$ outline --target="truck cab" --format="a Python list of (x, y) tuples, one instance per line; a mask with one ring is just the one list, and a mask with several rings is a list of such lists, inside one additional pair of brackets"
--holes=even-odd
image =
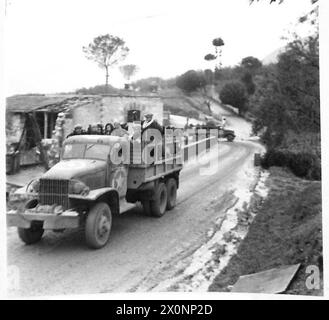
[[(45, 230), (60, 231), (69, 228), (78, 228), (84, 225), (86, 242), (89, 247), (97, 249), (103, 247), (108, 242), (112, 225), (112, 216), (123, 213), (135, 206), (137, 202), (142, 203), (145, 213), (151, 216), (160, 217), (175, 206), (177, 190), (179, 185), (179, 174), (182, 167), (177, 151), (171, 159), (165, 157), (150, 164), (143, 162), (141, 157), (143, 145), (136, 149), (132, 148), (132, 143), (127, 138), (123, 137), (100, 135), (78, 135), (70, 137), (64, 141), (60, 161), (38, 179), (30, 182), (26, 187), (26, 193), (29, 198), (22, 210), (7, 213), (8, 226), (17, 226), (19, 237), (27, 244), (37, 243), (42, 237)], [(136, 161), (136, 154), (140, 161)]]

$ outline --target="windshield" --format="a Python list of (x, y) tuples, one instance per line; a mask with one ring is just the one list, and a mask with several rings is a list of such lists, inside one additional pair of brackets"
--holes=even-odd
[(63, 157), (62, 155), (63, 160), (68, 159), (91, 159), (102, 160), (106, 161), (110, 149), (108, 145), (98, 144), (65, 144), (63, 152)]
[(94, 159), (107, 160), (107, 157), (110, 149), (108, 145), (96, 144), (89, 144), (86, 146), (85, 157), (87, 159)]
[(66, 144), (64, 148), (63, 155), (63, 159), (70, 159), (77, 158), (79, 159), (84, 158), (84, 153), (85, 145), (81, 144)]

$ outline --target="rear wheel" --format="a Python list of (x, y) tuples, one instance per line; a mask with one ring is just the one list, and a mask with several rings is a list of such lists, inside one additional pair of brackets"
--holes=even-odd
[(26, 229), (22, 228), (17, 228), (19, 237), (24, 243), (28, 245), (36, 243), (40, 241), (43, 235), (44, 231), (44, 230), (40, 224), (32, 224), (30, 228)]
[(145, 215), (147, 216), (151, 216), (152, 215), (151, 212), (150, 202), (149, 200), (146, 200), (142, 201), (143, 210)]
[(170, 178), (167, 182), (167, 209), (170, 210), (174, 208), (176, 204), (177, 192), (177, 184), (175, 179), (174, 178)]
[(165, 214), (167, 205), (167, 189), (166, 185), (162, 182), (160, 182), (156, 187), (153, 200), (150, 201), (150, 207), (152, 216), (157, 217), (161, 217)]
[(231, 135), (227, 135), (227, 137), (226, 137), (228, 142), (233, 142), (235, 137), (234, 136), (230, 134)]
[(87, 245), (91, 248), (96, 249), (103, 247), (108, 242), (112, 225), (112, 214), (110, 208), (107, 204), (103, 202), (99, 202), (94, 205), (90, 210), (87, 217), (85, 229), (85, 236)]

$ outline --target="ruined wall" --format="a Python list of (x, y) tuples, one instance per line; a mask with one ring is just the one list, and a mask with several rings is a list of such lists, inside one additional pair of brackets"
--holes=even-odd
[(101, 122), (101, 118), (102, 102), (101, 98), (96, 100), (96, 99), (92, 102), (77, 106), (71, 109), (71, 111), (66, 114), (66, 118), (65, 133), (67, 134), (72, 131), (75, 124), (81, 124), (84, 129), (87, 129), (90, 124), (94, 123)]
[(132, 109), (141, 110), (141, 114), (142, 118), (147, 111), (153, 113), (158, 122), (162, 124), (163, 118), (163, 103), (159, 97), (149, 96), (104, 96), (102, 100), (103, 100), (103, 104), (101, 112), (102, 123), (106, 123), (115, 119), (117, 119), (121, 122), (127, 122), (127, 111)]
[(6, 142), (7, 144), (18, 143), (20, 139), (21, 135), (23, 131), (25, 119), (24, 115), (21, 113), (11, 113), (7, 112), (6, 115)]
[[(88, 129), (88, 125), (99, 122), (104, 125), (116, 119), (120, 122), (127, 122), (127, 111), (133, 109), (141, 111), (141, 118), (147, 112), (153, 113), (159, 123), (163, 124), (163, 103), (160, 97), (154, 96), (134, 96), (133, 92), (132, 94), (123, 95), (89, 96), (79, 96), (71, 97), (48, 107), (56, 109), (60, 116), (56, 120), (55, 130), (53, 131), (52, 138), (43, 140), (43, 144), (47, 152), (49, 158), (50, 166), (54, 165), (59, 159), (62, 142), (73, 129), (76, 124), (81, 124), (84, 129)], [(25, 115), (21, 113), (8, 113), (6, 126), (7, 142), (12, 143), (19, 141), (24, 125)]]
[(127, 112), (132, 109), (141, 110), (141, 117), (147, 112), (152, 112), (159, 123), (163, 123), (163, 103), (159, 97), (147, 96), (139, 97), (141, 96), (133, 96), (113, 95), (111, 96), (106, 96), (100, 97), (91, 102), (73, 107), (66, 113), (65, 120), (65, 128), (64, 132), (66, 135), (73, 130), (74, 125), (81, 124), (85, 130), (89, 124), (101, 122), (104, 125), (109, 122), (116, 120), (123, 123), (127, 121)]

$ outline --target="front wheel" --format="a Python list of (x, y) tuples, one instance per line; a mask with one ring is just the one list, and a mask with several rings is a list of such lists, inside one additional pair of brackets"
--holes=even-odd
[(89, 247), (94, 249), (98, 249), (106, 245), (109, 239), (111, 229), (112, 225), (112, 214), (110, 208), (107, 204), (103, 202), (99, 202), (94, 205), (90, 210), (87, 217), (86, 221), (85, 230), (85, 234), (86, 242)]
[(233, 142), (235, 137), (233, 135), (229, 135), (226, 137), (228, 142)]
[(43, 236), (44, 230), (41, 225), (33, 224), (32, 224), (30, 228), (26, 229), (22, 228), (17, 228), (19, 237), (25, 244), (30, 245), (39, 242)]

